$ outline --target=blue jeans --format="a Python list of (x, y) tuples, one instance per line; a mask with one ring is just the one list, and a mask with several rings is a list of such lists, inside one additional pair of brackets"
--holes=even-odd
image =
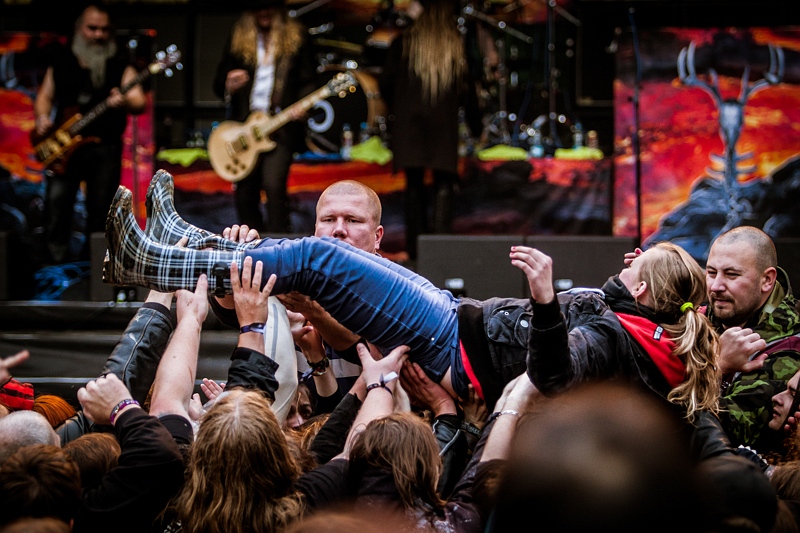
[(282, 294), (293, 291), (307, 295), (318, 303), (341, 324), (376, 346), (384, 353), (400, 345), (410, 346), (409, 358), (420, 365), (433, 381), (440, 382), (455, 357), (460, 357), (458, 345), (457, 300), (450, 292), (438, 289), (426, 279), (391, 261), (358, 249), (337, 239), (326, 237), (309, 237), (295, 240), (266, 240), (257, 248), (246, 251), (244, 255), (264, 263), (264, 278), (273, 273), (278, 277), (272, 294)]

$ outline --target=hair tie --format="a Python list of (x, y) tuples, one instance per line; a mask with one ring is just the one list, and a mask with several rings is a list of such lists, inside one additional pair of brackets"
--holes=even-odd
[(680, 308), (681, 313), (684, 313), (688, 310), (686, 309), (694, 309), (693, 303), (691, 302), (686, 302), (682, 304)]

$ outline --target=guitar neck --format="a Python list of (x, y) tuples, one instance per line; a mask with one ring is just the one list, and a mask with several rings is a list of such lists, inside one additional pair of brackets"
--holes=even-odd
[(292, 115), (295, 111), (306, 112), (317, 102), (326, 98), (331, 95), (330, 90), (327, 85), (316, 90), (300, 100), (291, 105), (270, 119), (268, 124), (260, 130), (264, 137), (283, 126), (292, 120)]
[[(70, 135), (75, 136), (84, 128), (98, 117), (105, 113), (109, 108), (108, 100), (106, 98), (89, 111), (79, 120), (74, 123), (69, 129)], [(151, 73), (148, 68), (138, 73), (135, 78), (120, 88), (120, 93), (124, 95), (134, 87), (150, 77)]]

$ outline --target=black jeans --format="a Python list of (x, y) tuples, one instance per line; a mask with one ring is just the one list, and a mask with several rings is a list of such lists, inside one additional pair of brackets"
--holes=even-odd
[(92, 232), (104, 232), (106, 219), (110, 205), (121, 179), (121, 159), (122, 147), (121, 143), (88, 143), (78, 148), (69, 158), (65, 174), (48, 176), (45, 198), (45, 227), (47, 248), (52, 262), (59, 263), (68, 262), (77, 259), (70, 256), (70, 241), (74, 231), (79, 228), (73, 227), (76, 198), (81, 182), (85, 182), (86, 202), (86, 224), (83, 230), (85, 236), (78, 260), (89, 260), (89, 237)]

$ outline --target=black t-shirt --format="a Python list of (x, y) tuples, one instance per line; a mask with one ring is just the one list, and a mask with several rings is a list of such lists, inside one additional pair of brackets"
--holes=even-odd
[[(99, 87), (95, 88), (92, 83), (90, 71), (81, 67), (75, 55), (67, 47), (57, 50), (52, 64), (55, 88), (55, 103), (58, 107), (56, 123), (60, 124), (78, 113), (85, 115), (108, 97), (112, 88), (120, 87), (123, 73), (129, 63), (118, 55), (106, 60), (105, 82)], [(127, 112), (123, 110), (110, 108), (90, 122), (80, 133), (85, 137), (91, 136), (100, 138), (103, 142), (119, 142), (126, 126)]]

